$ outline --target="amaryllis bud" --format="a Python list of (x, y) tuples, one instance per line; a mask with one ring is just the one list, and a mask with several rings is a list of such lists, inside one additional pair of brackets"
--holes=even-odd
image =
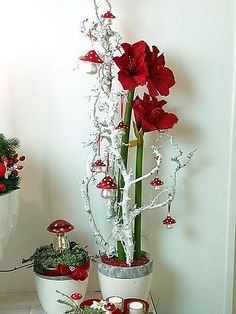
[(20, 161), (24, 161), (25, 160), (25, 156), (21, 156), (19, 159)]

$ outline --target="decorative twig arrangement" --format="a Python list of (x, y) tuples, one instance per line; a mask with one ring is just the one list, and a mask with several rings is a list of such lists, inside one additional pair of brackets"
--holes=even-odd
[[(174, 143), (173, 136), (168, 133), (167, 129), (172, 128), (178, 119), (174, 114), (164, 112), (162, 107), (167, 102), (163, 100), (157, 101), (156, 97), (150, 97), (158, 94), (167, 96), (169, 92), (169, 88), (173, 86), (175, 82), (172, 72), (165, 66), (164, 55), (156, 56), (160, 52), (154, 45), (152, 53), (144, 42), (138, 42), (132, 46), (127, 44), (120, 45), (121, 36), (111, 28), (111, 21), (115, 18), (111, 11), (110, 1), (106, 0), (107, 12), (101, 16), (96, 0), (93, 0), (96, 18), (96, 22), (89, 24), (88, 18), (83, 22), (81, 30), (84, 35), (89, 38), (94, 49), (90, 51), (84, 56), (80, 58), (82, 64), (89, 66), (88, 74), (97, 74), (97, 83), (92, 92), (90, 99), (91, 110), (90, 114), (91, 130), (89, 138), (85, 145), (90, 148), (85, 175), (82, 184), (82, 191), (85, 209), (88, 215), (96, 242), (110, 256), (118, 255), (121, 260), (125, 260), (130, 266), (134, 258), (139, 259), (141, 250), (140, 237), (141, 229), (140, 225), (141, 213), (146, 210), (158, 208), (168, 205), (168, 214), (163, 223), (170, 227), (176, 221), (170, 216), (171, 205), (176, 193), (176, 180), (178, 171), (186, 166), (193, 156), (194, 151), (187, 155), (184, 162), (181, 162), (184, 152)], [(150, 56), (160, 64), (159, 68), (172, 80), (168, 87), (168, 92), (160, 91), (152, 96), (149, 80), (148, 87), (150, 96), (145, 93), (143, 101), (138, 97), (134, 100), (135, 87), (139, 85), (145, 85), (147, 80), (147, 74), (144, 81), (132, 86), (121, 80), (123, 75), (133, 75), (133, 63), (136, 55), (140, 54), (141, 48), (146, 57)], [(142, 182), (158, 172), (163, 158), (159, 141), (164, 138), (169, 141), (171, 147), (176, 151), (176, 156), (169, 161), (177, 164), (172, 175), (172, 184), (162, 189), (163, 182), (157, 177), (151, 182), (157, 192), (149, 204), (142, 205)], [(92, 208), (90, 194), (99, 173), (105, 173), (105, 178), (96, 186), (102, 190), (102, 196), (106, 201), (106, 219), (112, 226), (112, 237), (105, 239), (98, 227), (94, 218), (94, 208)], [(144, 138), (144, 132), (159, 130), (159, 136), (152, 148), (155, 164), (146, 174), (142, 174), (142, 162)], [(138, 110), (144, 101), (150, 106), (154, 106), (163, 117), (158, 121), (159, 125), (154, 129), (146, 128), (140, 118)], [(114, 62), (120, 67), (119, 78), (124, 88), (129, 91), (117, 91), (112, 86), (114, 67)], [(136, 158), (136, 175), (134, 176), (133, 170), (128, 168), (128, 151), (130, 147), (137, 147)], [(136, 121), (133, 125), (136, 140), (129, 140), (132, 115), (133, 109)], [(130, 191), (135, 185), (135, 204), (131, 204)], [(126, 57), (128, 64), (126, 72), (122, 71), (121, 64)], [(122, 54), (122, 48), (126, 51), (122, 57), (114, 57)], [(120, 112), (120, 123), (116, 123)], [(136, 60), (136, 66), (140, 60)]]

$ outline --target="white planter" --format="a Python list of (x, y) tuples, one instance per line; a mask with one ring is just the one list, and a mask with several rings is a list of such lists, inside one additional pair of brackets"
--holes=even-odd
[(63, 314), (67, 310), (69, 310), (69, 307), (57, 302), (58, 299), (69, 301), (68, 300), (55, 291), (57, 290), (69, 296), (70, 296), (74, 293), (80, 293), (83, 297), (78, 304), (79, 304), (83, 301), (86, 294), (88, 282), (88, 278), (83, 281), (78, 281), (74, 280), (67, 276), (51, 277), (40, 275), (35, 273), (36, 291), (37, 289), (38, 298), (44, 310), (48, 314)]
[(0, 231), (1, 229), (0, 236), (0, 259), (2, 258), (9, 244), (16, 224), (19, 206), (19, 189), (6, 193), (0, 194)]
[(149, 260), (149, 263), (145, 265), (134, 267), (119, 267), (108, 265), (103, 263), (99, 263), (98, 268), (98, 273), (100, 286), (103, 298), (104, 300), (110, 296), (119, 296), (125, 298), (130, 298), (134, 297), (143, 299), (147, 300), (150, 289), (152, 279), (153, 269), (153, 260), (151, 256), (146, 252), (145, 254)]

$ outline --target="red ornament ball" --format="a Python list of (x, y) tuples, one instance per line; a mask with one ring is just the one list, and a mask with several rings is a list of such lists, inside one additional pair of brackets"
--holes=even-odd
[(6, 165), (5, 167), (4, 163), (0, 162), (0, 178), (4, 176), (6, 171)]
[(5, 184), (1, 183), (0, 184), (0, 192), (6, 192), (6, 188)]
[(79, 293), (74, 293), (71, 295), (71, 299), (75, 300), (79, 300), (82, 299), (82, 295)]

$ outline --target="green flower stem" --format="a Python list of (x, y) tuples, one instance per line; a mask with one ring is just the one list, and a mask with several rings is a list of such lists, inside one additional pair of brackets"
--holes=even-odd
[[(132, 112), (132, 107), (134, 95), (134, 89), (133, 89), (128, 92), (128, 96), (125, 110), (124, 121), (128, 128), (122, 137), (122, 142), (123, 144), (121, 148), (121, 156), (123, 160), (125, 166), (127, 169), (128, 157), (128, 147), (130, 132), (130, 128)], [(124, 262), (126, 258), (124, 249), (122, 244), (119, 240), (117, 243), (118, 259)], [(120, 172), (119, 175), (119, 188), (120, 188), (118, 192), (117, 198), (118, 204), (121, 200), (121, 190), (124, 186), (124, 179)], [(122, 223), (122, 209), (123, 208), (119, 207), (118, 212), (118, 218), (120, 219), (120, 223)]]
[[(140, 259), (141, 257), (141, 214), (140, 214), (135, 218), (134, 235), (135, 244), (134, 251), (134, 259)], [(143, 140), (141, 144), (140, 142), (137, 147), (136, 156), (136, 178), (138, 178), (142, 176), (143, 158)], [(142, 181), (140, 181), (135, 184), (135, 203), (137, 207), (141, 207), (142, 203)]]

